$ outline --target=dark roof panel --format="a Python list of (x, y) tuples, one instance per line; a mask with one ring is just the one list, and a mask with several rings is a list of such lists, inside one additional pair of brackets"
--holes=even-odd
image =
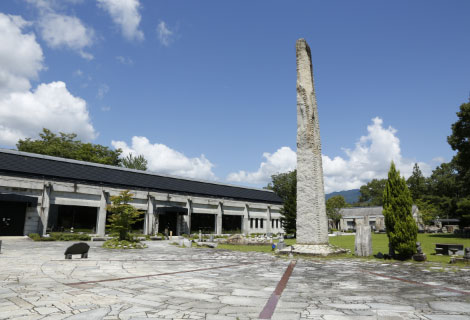
[(273, 192), (266, 190), (241, 187), (210, 182), (200, 181), (182, 178), (165, 176), (147, 172), (140, 172), (122, 168), (60, 158), (38, 155), (22, 152), (6, 150), (0, 150), (0, 172), (23, 176), (42, 177), (58, 180), (73, 181), (94, 184), (115, 186), (176, 193), (200, 195), (223, 198), (240, 199), (258, 202), (282, 203), (281, 199)]

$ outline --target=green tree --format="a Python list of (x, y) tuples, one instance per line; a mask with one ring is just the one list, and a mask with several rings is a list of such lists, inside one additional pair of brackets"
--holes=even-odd
[(427, 180), (427, 195), (439, 196), (440, 197), (459, 198), (461, 191), (458, 181), (458, 174), (455, 166), (453, 162), (449, 163), (443, 163), (439, 166), (434, 169), (431, 175)]
[(139, 155), (135, 157), (131, 154), (128, 155), (128, 156), (122, 159), (121, 165), (126, 168), (139, 170), (146, 171), (147, 169), (148, 162), (144, 157), (143, 155)]
[(458, 201), (456, 205), (457, 205), (456, 213), (459, 218), (460, 218), (460, 224), (462, 228), (465, 227), (469, 227), (470, 225), (470, 198), (463, 198)]
[(272, 176), (272, 182), (268, 184), (267, 189), (273, 190), (284, 202), (283, 206), (281, 209), (282, 220), (284, 231), (287, 233), (296, 233), (296, 187), (297, 185), (296, 170), (286, 173), (282, 173)]
[(436, 219), (439, 215), (440, 209), (438, 204), (432, 202), (432, 201), (420, 199), (417, 199), (415, 203), (418, 207), (421, 220), (424, 225), (430, 225), (432, 221)]
[(416, 251), (416, 245), (418, 228), (412, 216), (412, 200), (411, 195), (405, 180), (396, 169), (394, 163), (392, 162), (388, 173), (388, 177), (383, 195), (383, 212), (385, 220), (386, 230), (389, 240), (390, 250), (390, 254), (401, 259), (409, 259)]
[(336, 229), (338, 229), (338, 224), (340, 221), (342, 216), (340, 212), (342, 208), (344, 208), (348, 206), (347, 202), (346, 202), (344, 197), (342, 195), (338, 195), (328, 199), (326, 202), (326, 210), (328, 218), (332, 220)]
[(414, 164), (412, 175), (407, 179), (407, 184), (412, 196), (412, 198), (415, 202), (418, 198), (419, 200), (423, 195), (425, 191), (426, 184), (426, 180), (421, 171), (417, 163)]
[(122, 152), (121, 149), (111, 150), (107, 147), (98, 144), (84, 143), (81, 141), (76, 139), (77, 136), (74, 132), (69, 134), (60, 132), (58, 135), (45, 128), (39, 135), (41, 139), (33, 140), (29, 138), (22, 140), (21, 138), (16, 145), (18, 150), (21, 151), (33, 153), (53, 156), (84, 161), (117, 166), (120, 164), (120, 156)]
[(469, 103), (465, 103), (460, 106), (460, 111), (457, 112), (458, 120), (451, 126), (452, 130), (452, 134), (446, 138), (447, 140), (453, 150), (457, 152), (451, 161), (454, 163), (459, 175), (461, 182), (461, 186), (466, 192), (468, 194), (470, 190), (470, 101)]
[(134, 195), (128, 190), (120, 192), (119, 196), (115, 196), (111, 197), (111, 204), (106, 208), (111, 214), (109, 218), (109, 223), (108, 227), (110, 228), (112, 233), (118, 235), (119, 241), (126, 240), (131, 241), (133, 240), (131, 234), (132, 227), (136, 222), (141, 220), (139, 211), (131, 205), (129, 203), (131, 202)]
[(360, 196), (359, 201), (360, 203), (372, 206), (382, 206), (383, 202), (383, 192), (385, 188), (386, 179), (373, 179), (367, 184), (360, 187)]

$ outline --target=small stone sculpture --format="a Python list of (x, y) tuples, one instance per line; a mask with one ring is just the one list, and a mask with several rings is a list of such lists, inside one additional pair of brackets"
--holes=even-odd
[(464, 255), (464, 259), (468, 261), (470, 261), (470, 247), (466, 247), (468, 248), (465, 248)]
[(417, 253), (412, 256), (413, 260), (416, 261), (426, 261), (427, 257), (426, 258), (426, 254), (424, 254), (421, 247), (421, 243), (416, 241)]
[(284, 243), (284, 238), (281, 236), (277, 245), (277, 249), (281, 250), (285, 248), (286, 246), (285, 241)]

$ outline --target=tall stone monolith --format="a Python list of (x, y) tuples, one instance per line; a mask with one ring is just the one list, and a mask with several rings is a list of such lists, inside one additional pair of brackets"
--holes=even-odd
[(310, 48), (304, 39), (299, 39), (296, 43), (297, 77), (297, 220), (296, 224), (297, 232), (297, 243), (311, 245), (324, 245), (328, 244), (328, 220), (326, 215), (324, 185), (322, 165), (320, 133), (317, 105), (315, 94)]

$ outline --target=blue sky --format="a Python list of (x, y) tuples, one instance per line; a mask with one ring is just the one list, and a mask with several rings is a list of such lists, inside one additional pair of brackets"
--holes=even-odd
[(296, 131), (295, 40), (304, 37), (311, 48), (320, 121), (326, 192), (355, 188), (371, 179), (385, 177), (391, 159), (396, 161), (404, 176), (409, 175), (414, 162), (418, 162), (426, 175), (442, 161), (449, 161), (454, 155), (446, 140), (460, 104), (467, 101), (470, 93), (470, 1), (171, 1), (105, 0), (91, 1), (69, 0), (12, 0), (0, 2), (0, 39), (5, 45), (0, 50), (0, 145), (11, 149), (18, 138), (33, 137), (45, 126), (55, 131), (77, 132), (81, 139), (142, 154), (148, 158), (151, 171), (245, 185), (265, 186), (271, 175), (295, 168)]

